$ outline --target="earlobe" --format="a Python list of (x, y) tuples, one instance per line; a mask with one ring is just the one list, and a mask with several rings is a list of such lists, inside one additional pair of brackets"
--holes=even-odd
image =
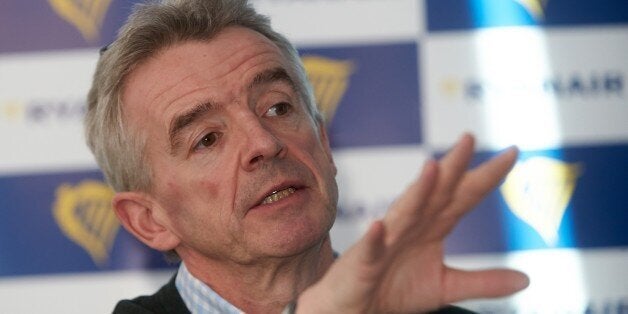
[(155, 202), (152, 201), (150, 197), (143, 193), (139, 192), (120, 192), (115, 195), (112, 202), (113, 208), (118, 218), (125, 229), (146, 245), (154, 249), (165, 252), (173, 249), (178, 246), (180, 240), (168, 227), (165, 222), (157, 219), (156, 212), (158, 208)]

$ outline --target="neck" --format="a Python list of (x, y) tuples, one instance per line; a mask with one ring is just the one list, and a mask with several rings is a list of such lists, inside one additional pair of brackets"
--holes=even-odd
[(259, 262), (244, 265), (238, 263), (199, 258), (186, 255), (181, 256), (191, 274), (209, 286), (222, 297), (241, 310), (247, 313), (280, 313), (287, 303), (297, 298), (300, 293), (323, 276), (333, 262), (333, 253), (328, 234), (322, 242), (297, 255), (284, 257), (265, 258)]

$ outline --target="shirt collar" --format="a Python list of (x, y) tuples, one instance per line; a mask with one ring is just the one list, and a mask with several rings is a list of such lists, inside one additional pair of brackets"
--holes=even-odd
[(219, 295), (208, 286), (191, 274), (183, 262), (181, 261), (175, 281), (175, 284), (184, 302), (191, 313), (198, 314), (214, 313), (235, 314), (243, 314), (244, 312), (240, 310)]

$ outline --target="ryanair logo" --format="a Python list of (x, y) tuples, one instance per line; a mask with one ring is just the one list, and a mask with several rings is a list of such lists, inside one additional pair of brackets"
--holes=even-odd
[(111, 0), (48, 0), (49, 3), (54, 10), (58, 15), (78, 29), (86, 40), (92, 42), (98, 39), (102, 22), (110, 4)]
[(302, 60), (309, 79), (313, 87), (315, 96), (319, 109), (328, 123), (330, 123), (340, 102), (348, 87), (349, 83), (349, 79), (354, 70), (354, 66), (351, 61), (335, 60), (318, 56), (304, 56)]
[(547, 97), (564, 99), (600, 97), (625, 97), (625, 75), (619, 71), (599, 71), (590, 73), (557, 73), (553, 75), (536, 79), (516, 80), (506, 80), (494, 78), (482, 79), (475, 78), (463, 79), (452, 77), (446, 77), (440, 81), (439, 89), (440, 93), (449, 99), (454, 100), (461, 98), (476, 102), (480, 102), (492, 98), (497, 99), (519, 97)]
[(518, 163), (506, 178), (500, 190), (506, 202), (514, 214), (533, 228), (542, 238), (548, 246), (555, 246), (558, 240), (558, 230), (568, 204), (576, 186), (576, 181), (582, 172), (579, 164), (569, 164), (555, 159), (544, 157), (533, 157)]
[(8, 101), (4, 103), (0, 103), (0, 115), (4, 118), (1, 120), (5, 120), (13, 122), (22, 120), (24, 115), (23, 105), (16, 101)]
[(15, 100), (0, 101), (0, 123), (25, 124), (40, 124), (62, 122), (62, 123), (69, 122), (81, 122), (84, 116), (86, 108), (84, 100), (80, 99), (30, 99), (25, 101)]
[(114, 212), (111, 207), (111, 203), (114, 193), (108, 186), (101, 182), (97, 181), (86, 180), (75, 186), (65, 184), (60, 186), (56, 191), (56, 199), (53, 210), (54, 217), (57, 223), (66, 236), (86, 250), (96, 264), (102, 265), (108, 260), (109, 252), (120, 226)]
[(547, 3), (547, 0), (515, 0), (519, 3), (525, 8), (528, 13), (529, 14), (537, 21), (542, 21), (544, 18), (544, 13), (545, 7)]

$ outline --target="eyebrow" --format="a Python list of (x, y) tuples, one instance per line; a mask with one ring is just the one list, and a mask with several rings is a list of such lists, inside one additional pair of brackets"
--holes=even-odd
[[(180, 145), (179, 136), (181, 132), (207, 113), (215, 109), (215, 105), (208, 101), (195, 106), (182, 114), (175, 117), (172, 121), (169, 128), (169, 137), (171, 150), (171, 154), (174, 154)], [(260, 72), (251, 80), (247, 87), (248, 90), (254, 89), (258, 86), (276, 82), (283, 82), (288, 84), (291, 88), (296, 89), (296, 85), (292, 79), (284, 68), (277, 67)]]
[(296, 89), (296, 85), (295, 83), (285, 69), (278, 67), (279, 68), (274, 68), (263, 71), (259, 73), (253, 78), (248, 86), (249, 91), (250, 90), (260, 85), (276, 82), (283, 82), (289, 84), (291, 88)]
[(180, 144), (178, 139), (179, 135), (182, 131), (208, 112), (216, 108), (211, 102), (204, 102), (197, 105), (182, 114), (175, 117), (172, 121), (170, 125), (169, 131), (169, 135), (171, 150), (171, 154), (175, 152)]

